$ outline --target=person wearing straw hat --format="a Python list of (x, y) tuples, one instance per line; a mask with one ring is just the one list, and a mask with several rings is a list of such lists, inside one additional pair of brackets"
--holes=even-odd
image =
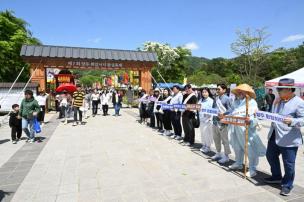
[[(279, 99), (275, 101), (273, 106), (272, 113), (276, 113), (282, 115), (286, 117), (283, 121), (283, 123), (272, 122), (268, 136), (268, 143), (266, 155), (269, 164), (271, 168), (271, 177), (265, 179), (265, 182), (273, 184), (277, 183), (281, 184), (282, 188), (280, 194), (286, 196), (290, 195), (292, 189), (295, 176), (295, 163), (298, 147), (303, 144), (303, 141), (301, 132), (300, 127), (304, 126), (304, 101), (294, 93), (296, 88), (294, 81), (294, 79), (287, 78), (279, 79), (278, 86), (276, 86), (279, 95)], [(285, 173), (282, 178), (279, 156), (282, 155), (282, 157)]]
[[(249, 172), (246, 173), (246, 176), (251, 178), (257, 175), (256, 169), (259, 162), (259, 157), (265, 156), (266, 152), (266, 149), (257, 133), (257, 119), (255, 116), (255, 114), (258, 109), (257, 103), (255, 100), (256, 96), (254, 90), (247, 84), (241, 84), (235, 88), (231, 91), (236, 97), (232, 105), (231, 109), (223, 114), (228, 114), (234, 116), (242, 117), (246, 117), (246, 96), (249, 96), (248, 105), (248, 116), (245, 121), (248, 125), (248, 150), (249, 168)], [(228, 125), (228, 129), (230, 136), (230, 143), (235, 153), (235, 163), (229, 166), (229, 170), (238, 170), (243, 169), (243, 162), (244, 160), (246, 127), (245, 126), (233, 125)]]

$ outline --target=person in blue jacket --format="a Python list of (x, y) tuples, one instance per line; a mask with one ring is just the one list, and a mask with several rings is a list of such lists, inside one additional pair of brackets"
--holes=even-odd
[[(292, 189), (295, 176), (295, 162), (297, 154), (298, 148), (303, 142), (302, 135), (300, 129), (304, 124), (304, 101), (294, 93), (296, 89), (294, 79), (284, 78), (279, 81), (277, 88), (279, 96), (279, 99), (275, 101), (273, 107), (272, 112), (286, 117), (283, 121), (283, 123), (272, 122), (268, 136), (268, 144), (266, 156), (269, 164), (271, 168), (271, 177), (264, 179), (266, 183), (280, 183), (282, 188), (280, 194), (286, 196), (290, 195)], [(282, 155), (282, 157), (285, 173), (283, 177), (282, 175), (279, 156)]]

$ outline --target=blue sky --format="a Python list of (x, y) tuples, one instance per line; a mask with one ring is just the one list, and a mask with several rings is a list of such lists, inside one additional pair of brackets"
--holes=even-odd
[(140, 46), (146, 41), (166, 42), (174, 46), (182, 45), (191, 48), (193, 55), (210, 58), (219, 57), (229, 58), (234, 56), (230, 49), (230, 45), (236, 38), (235, 30), (239, 29), (267, 27), (267, 31), (271, 34), (268, 43), (274, 47), (295, 47), (304, 41), (304, 0), (152, 0), (148, 1), (142, 0), (87, 0), (83, 1), (69, 0), (0, 0), (0, 10), (9, 9), (13, 10), (17, 16), (26, 20), (29, 24), (34, 36), (40, 39), (43, 44), (88, 47), (122, 49), (135, 49)]

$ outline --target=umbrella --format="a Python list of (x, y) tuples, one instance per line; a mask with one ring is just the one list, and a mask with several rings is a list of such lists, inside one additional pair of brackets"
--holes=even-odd
[(73, 84), (62, 84), (56, 88), (56, 92), (61, 92), (66, 91), (70, 93), (72, 93), (77, 90), (76, 86)]

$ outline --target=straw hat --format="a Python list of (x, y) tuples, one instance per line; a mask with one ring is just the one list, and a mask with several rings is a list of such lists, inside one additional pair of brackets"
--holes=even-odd
[(256, 95), (253, 89), (247, 84), (241, 84), (239, 85), (231, 91), (232, 93), (236, 95), (240, 93), (238, 92), (242, 92), (250, 96), (250, 97), (255, 99), (256, 97)]

